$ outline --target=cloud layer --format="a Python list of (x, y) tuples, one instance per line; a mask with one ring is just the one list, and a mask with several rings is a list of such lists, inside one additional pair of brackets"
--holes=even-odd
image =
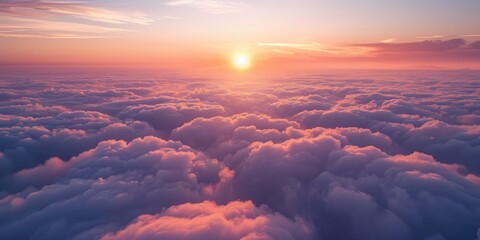
[(99, 73), (55, 76), (1, 73), (0, 87), (0, 235), (12, 239), (265, 239), (476, 239), (480, 228), (480, 89), (477, 71), (368, 71), (315, 75), (289, 79), (234, 83), (175, 77), (164, 79), (138, 79), (129, 75), (103, 76)]

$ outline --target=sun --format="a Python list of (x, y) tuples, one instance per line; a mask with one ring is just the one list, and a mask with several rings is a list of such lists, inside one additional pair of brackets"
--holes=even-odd
[(242, 53), (238, 53), (232, 57), (232, 66), (238, 70), (245, 70), (251, 67), (251, 58), (249, 55)]

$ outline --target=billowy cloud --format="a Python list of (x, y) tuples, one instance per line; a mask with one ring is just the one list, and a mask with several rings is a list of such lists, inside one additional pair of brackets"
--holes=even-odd
[(258, 208), (251, 202), (245, 202), (233, 201), (224, 206), (220, 206), (212, 202), (205, 202), (194, 204), (187, 204), (171, 207), (161, 214), (155, 215), (143, 215), (139, 217), (131, 224), (124, 229), (115, 233), (110, 233), (103, 237), (102, 240), (125, 239), (195, 239), (201, 240), (214, 239), (234, 240), (244, 239), (313, 239), (313, 233), (309, 227), (303, 220), (298, 218), (292, 221), (281, 215), (277, 214), (269, 213), (268, 207), (264, 206)]
[(39, 74), (6, 70), (0, 74), (0, 235), (15, 239), (186, 239), (431, 239), (475, 239), (480, 228), (480, 105), (479, 72), (473, 70), (451, 71), (367, 71), (320, 74), (293, 78), (231, 83), (173, 76), (158, 78), (133, 77), (129, 75), (91, 72), (80, 74)]

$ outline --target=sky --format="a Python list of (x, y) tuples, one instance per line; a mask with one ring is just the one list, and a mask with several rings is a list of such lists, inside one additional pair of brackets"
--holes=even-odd
[(304, 240), (480, 240), (480, 13), (480, 0), (125, 0), (0, 0), (0, 239), (143, 240)]
[(480, 57), (480, 17), (477, 13), (480, 8), (480, 2), (475, 0), (426, 0), (422, 1), (364, 0), (343, 0), (337, 1), (315, 0), (250, 1), (192, 0), (96, 1), (50, 0), (1, 0), (0, 5), (0, 62), (6, 64), (85, 65), (104, 65), (182, 69), (224, 69), (228, 64), (228, 59), (238, 51), (251, 55), (257, 69), (299, 68), (308, 66), (319, 67), (369, 67), (373, 68), (392, 67), (423, 68), (477, 68)]

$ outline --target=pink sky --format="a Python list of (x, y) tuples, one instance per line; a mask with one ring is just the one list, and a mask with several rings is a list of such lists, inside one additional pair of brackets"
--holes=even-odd
[(8, 0), (0, 2), (0, 47), (1, 51), (0, 60), (3, 64), (92, 65), (103, 65), (184, 69), (228, 69), (231, 55), (241, 51), (251, 55), (256, 71), (272, 69), (334, 68), (341, 67), (364, 68), (478, 68), (480, 63), (479, 30), (480, 18), (475, 10), (480, 8), (479, 1), (464, 0), (452, 2), (444, 0), (412, 1), (358, 1), (352, 0), (334, 1), (285, 1), (281, 2), (270, 0), (264, 1), (178, 0), (130, 2), (126, 1), (73, 1), (41, 0), (19, 1)]

